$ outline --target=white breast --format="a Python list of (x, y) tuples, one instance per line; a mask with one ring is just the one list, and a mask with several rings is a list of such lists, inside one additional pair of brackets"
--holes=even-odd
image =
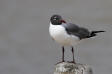
[(78, 37), (72, 35), (68, 35), (66, 31), (65, 32), (65, 28), (61, 25), (52, 25), (50, 22), (49, 32), (52, 38), (57, 42), (63, 45), (73, 45), (78, 43), (79, 39)]

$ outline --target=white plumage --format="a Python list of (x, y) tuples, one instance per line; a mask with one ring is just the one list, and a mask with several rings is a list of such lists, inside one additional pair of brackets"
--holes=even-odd
[[(52, 25), (50, 22), (49, 31), (49, 32), (51, 36), (55, 41), (59, 43), (63, 46), (70, 46), (75, 45), (79, 42), (79, 38), (73, 35), (68, 35), (65, 29), (62, 25)], [(66, 24), (64, 23), (63, 23), (61, 24)]]

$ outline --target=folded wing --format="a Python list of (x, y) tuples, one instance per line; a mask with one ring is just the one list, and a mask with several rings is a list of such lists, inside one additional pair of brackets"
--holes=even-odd
[(90, 33), (88, 30), (88, 29), (81, 27), (78, 26), (74, 24), (70, 23), (62, 25), (65, 27), (68, 34), (77, 36), (81, 39), (84, 39), (89, 37)]

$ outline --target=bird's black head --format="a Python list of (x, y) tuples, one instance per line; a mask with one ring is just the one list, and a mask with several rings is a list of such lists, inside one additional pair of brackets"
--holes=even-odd
[(54, 25), (61, 25), (62, 23), (66, 23), (62, 18), (60, 15), (53, 15), (50, 20), (50, 22)]

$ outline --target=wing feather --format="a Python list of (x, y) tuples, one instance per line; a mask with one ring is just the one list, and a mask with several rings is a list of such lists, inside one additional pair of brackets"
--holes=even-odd
[(70, 23), (68, 24), (64, 24), (63, 26), (65, 27), (68, 34), (77, 36), (81, 39), (88, 38), (90, 34), (90, 31), (89, 33), (88, 29), (81, 27), (80, 27), (75, 24)]

